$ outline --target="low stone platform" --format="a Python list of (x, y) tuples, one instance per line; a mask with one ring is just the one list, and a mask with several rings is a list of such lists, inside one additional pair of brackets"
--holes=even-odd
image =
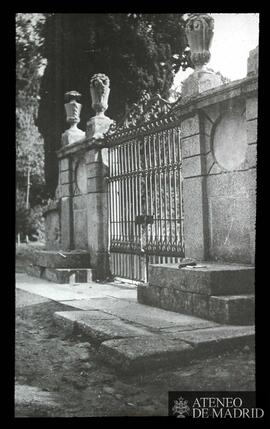
[(90, 256), (88, 252), (84, 251), (61, 251), (63, 250), (55, 251), (56, 250), (50, 251), (43, 250), (41, 251), (36, 251), (33, 257), (33, 263), (26, 268), (27, 273), (32, 276), (45, 279), (59, 284), (70, 283), (87, 283), (95, 280), (96, 276), (95, 270), (90, 267)]
[[(55, 323), (62, 328), (70, 335), (83, 334), (91, 342), (97, 345), (99, 358), (110, 366), (125, 372), (145, 372), (159, 367), (182, 366), (192, 360), (248, 345), (254, 348), (254, 327), (248, 326), (223, 326), (213, 323), (207, 325), (206, 321), (190, 316), (180, 315), (162, 310), (152, 309), (161, 312), (161, 318), (165, 316), (165, 322), (154, 327), (152, 313), (145, 313), (142, 323), (135, 323), (108, 313), (105, 305), (105, 311), (95, 310), (55, 312), (54, 317)], [(145, 311), (144, 306), (137, 305), (141, 312)], [(130, 313), (134, 321), (134, 308)], [(173, 324), (169, 325), (168, 321), (171, 316)]]
[(46, 268), (90, 268), (90, 256), (88, 252), (79, 250), (70, 251), (66, 251), (58, 250), (60, 251), (45, 250), (40, 251), (36, 251), (34, 255), (33, 265)]
[(179, 269), (177, 264), (153, 264), (149, 266), (149, 285), (138, 285), (137, 294), (138, 302), (148, 305), (176, 312), (192, 315), (221, 323), (246, 325), (254, 323), (254, 315), (255, 305), (254, 294), (255, 272), (254, 267), (246, 265), (230, 264), (222, 264), (207, 262), (202, 262), (195, 266), (185, 267)]

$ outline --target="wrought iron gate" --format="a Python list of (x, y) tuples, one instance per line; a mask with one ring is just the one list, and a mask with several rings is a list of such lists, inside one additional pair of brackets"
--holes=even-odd
[(114, 276), (125, 278), (141, 282), (147, 281), (148, 273), (148, 262), (159, 263), (177, 262), (178, 258), (184, 256), (183, 233), (182, 187), (181, 164), (180, 131), (172, 105), (158, 96), (152, 99), (144, 93), (142, 99), (128, 114), (120, 125), (111, 130), (107, 136), (107, 145), (109, 149), (109, 175), (108, 182), (109, 190), (108, 195), (109, 201), (109, 249), (111, 256), (111, 271)]

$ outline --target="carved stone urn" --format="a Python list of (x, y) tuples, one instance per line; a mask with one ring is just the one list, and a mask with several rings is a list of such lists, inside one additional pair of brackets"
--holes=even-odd
[(186, 24), (186, 28), (185, 30), (191, 52), (191, 59), (194, 65), (195, 70), (202, 69), (203, 66), (209, 62), (211, 54), (210, 53), (210, 49), (213, 37), (214, 31), (214, 19), (210, 15), (206, 14), (201, 14), (195, 13), (190, 15)]
[(221, 85), (222, 84), (221, 77), (212, 70), (208, 69), (206, 66), (210, 59), (210, 48), (214, 33), (214, 19), (208, 14), (193, 13), (189, 15), (188, 19), (186, 23), (185, 31), (191, 53), (191, 60), (194, 66), (194, 73), (187, 78), (183, 83), (182, 88), (182, 96), (191, 96)]
[(93, 76), (90, 81), (90, 91), (92, 99), (92, 108), (95, 110), (96, 116), (104, 116), (104, 114), (108, 107), (108, 101), (110, 90), (110, 82), (108, 77), (104, 74), (99, 73), (94, 75)]
[(81, 94), (76, 91), (71, 91), (66, 93), (65, 94), (65, 103), (66, 119), (68, 124), (70, 124), (70, 128), (62, 134), (62, 141), (63, 145), (66, 145), (72, 143), (85, 137), (85, 133), (76, 126), (80, 121), (80, 114), (82, 106), (79, 102), (81, 98)]
[(92, 107), (95, 111), (95, 116), (89, 119), (87, 123), (86, 132), (86, 139), (93, 139), (97, 140), (102, 139), (112, 123), (112, 120), (105, 115), (105, 111), (107, 110), (108, 106), (108, 101), (110, 90), (110, 81), (108, 77), (104, 74), (100, 73), (93, 75), (90, 81), (90, 90), (92, 101)]

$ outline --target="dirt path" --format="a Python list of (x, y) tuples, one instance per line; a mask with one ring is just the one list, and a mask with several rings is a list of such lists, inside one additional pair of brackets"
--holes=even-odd
[(16, 300), (16, 416), (58, 417), (121, 416), (132, 416), (167, 415), (168, 390), (255, 390), (254, 375), (255, 370), (254, 353), (248, 349), (198, 362), (177, 370), (160, 370), (144, 376), (122, 376), (99, 362), (94, 348), (82, 337), (67, 337), (54, 325), (52, 316), (55, 311), (69, 310), (70, 308), (50, 300), (17, 289)]

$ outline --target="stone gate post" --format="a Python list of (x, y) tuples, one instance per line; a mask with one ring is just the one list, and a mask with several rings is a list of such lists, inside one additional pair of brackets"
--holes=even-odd
[(108, 157), (108, 149), (102, 146), (104, 133), (108, 130), (112, 122), (104, 113), (108, 107), (109, 85), (109, 79), (104, 74), (97, 74), (92, 77), (90, 84), (90, 89), (92, 97), (92, 106), (97, 114), (89, 119), (85, 133), (77, 128), (81, 106), (78, 102), (80, 94), (73, 91), (66, 94), (66, 105), (67, 121), (72, 125), (62, 136), (62, 148), (58, 151), (59, 165), (59, 181), (58, 190), (60, 201), (61, 250), (85, 250), (89, 252), (91, 266), (95, 272), (95, 278), (101, 280), (106, 279), (109, 275), (108, 238), (108, 218), (107, 195)]

